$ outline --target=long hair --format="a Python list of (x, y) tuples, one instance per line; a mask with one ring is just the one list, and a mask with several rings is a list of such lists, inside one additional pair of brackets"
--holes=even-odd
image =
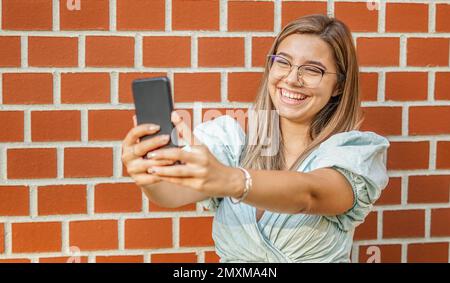
[[(288, 170), (296, 170), (305, 159), (314, 149), (331, 136), (337, 133), (358, 129), (363, 120), (363, 115), (361, 110), (358, 77), (358, 63), (351, 33), (349, 29), (343, 22), (325, 15), (317, 14), (299, 18), (287, 24), (275, 39), (268, 54), (276, 54), (279, 44), (288, 36), (292, 34), (309, 34), (316, 35), (329, 45), (334, 55), (338, 78), (334, 91), (337, 91), (338, 95), (330, 98), (328, 102), (314, 117), (309, 128), (309, 135), (310, 143)], [(249, 123), (254, 123), (253, 127), (255, 132), (250, 135), (246, 135), (246, 140), (240, 158), (240, 165), (249, 169), (270, 170), (285, 170), (284, 144), (278, 119), (273, 119), (273, 113), (277, 111), (271, 100), (268, 89), (268, 80), (271, 64), (269, 58), (265, 64), (265, 69), (257, 95), (248, 113), (257, 113), (256, 117), (248, 118)], [(267, 151), (266, 144), (277, 147), (276, 153), (268, 155), (262, 153)]]

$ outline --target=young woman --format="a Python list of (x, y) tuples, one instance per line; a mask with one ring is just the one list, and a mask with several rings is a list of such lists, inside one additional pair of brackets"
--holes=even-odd
[[(175, 207), (200, 201), (207, 207), (216, 211), (213, 224), (213, 239), (221, 262), (349, 262), (354, 230), (363, 221), (387, 184), (386, 157), (389, 144), (387, 139), (372, 132), (358, 130), (362, 120), (360, 105), (357, 58), (350, 31), (341, 21), (322, 15), (309, 15), (287, 24), (275, 39), (268, 56), (260, 89), (252, 108), (257, 117), (249, 120), (249, 126), (253, 126), (255, 133), (246, 135), (235, 118), (224, 115), (198, 125), (194, 130), (195, 144), (181, 148), (157, 149), (168, 141), (157, 138), (138, 144), (138, 137), (158, 131), (148, 129), (148, 125), (135, 126), (128, 134), (123, 143), (123, 161), (129, 173), (150, 199), (162, 206)], [(172, 119), (179, 129), (186, 127), (174, 111)], [(182, 164), (170, 166), (175, 160), (180, 160)], [(149, 159), (141, 157), (149, 151)], [(273, 150), (267, 150), (267, 143)]]

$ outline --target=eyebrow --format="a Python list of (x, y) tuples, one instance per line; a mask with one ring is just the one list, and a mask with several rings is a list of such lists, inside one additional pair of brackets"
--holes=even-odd
[[(313, 64), (323, 67), (326, 71), (327, 69), (321, 62), (313, 60), (309, 60), (305, 61), (305, 64)], [(291, 59), (292, 59), (292, 56), (288, 54), (283, 52), (280, 52), (276, 55), (283, 55)]]

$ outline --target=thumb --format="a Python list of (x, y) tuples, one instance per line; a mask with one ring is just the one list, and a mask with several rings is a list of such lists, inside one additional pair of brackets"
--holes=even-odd
[[(186, 144), (191, 146), (194, 145), (201, 145), (202, 143), (197, 139), (193, 133), (193, 129), (192, 129), (190, 124), (186, 123), (181, 115), (175, 111), (174, 110), (171, 114), (171, 119), (174, 124), (180, 138), (181, 139), (183, 140), (183, 144)], [(189, 115), (189, 113), (186, 114)], [(189, 120), (191, 119), (186, 119)]]

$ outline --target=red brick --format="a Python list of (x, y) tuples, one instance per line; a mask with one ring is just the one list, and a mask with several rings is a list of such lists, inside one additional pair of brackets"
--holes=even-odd
[(136, 79), (145, 78), (157, 77), (161, 76), (165, 76), (168, 74), (164, 73), (141, 73), (134, 72), (130, 73), (120, 73), (119, 76), (119, 102), (122, 103), (133, 103), (132, 90), (132, 81)]
[(429, 161), (429, 142), (425, 141), (421, 141), (419, 142), (391, 142), (388, 151), (387, 166), (388, 170), (397, 170), (420, 169), (428, 169)]
[(441, 4), (436, 4), (436, 31), (439, 32), (450, 32), (450, 4), (443, 3)]
[[(123, 140), (127, 133), (133, 125), (132, 120), (133, 115), (135, 114), (135, 110), (93, 110), (88, 112), (89, 128), (89, 140)], [(112, 123), (115, 127), (106, 127), (104, 126)]]
[[(357, 50), (358, 62), (360, 66), (399, 66), (399, 55), (400, 47), (399, 38), (357, 38)], [(384, 52), (380, 52), (381, 49)]]
[(436, 72), (435, 81), (435, 93), (434, 95), (436, 100), (450, 100), (450, 72)]
[(95, 1), (82, 1), (81, 8), (80, 10), (74, 11), (67, 8), (67, 1), (60, 1), (60, 30), (109, 30), (109, 0), (97, 0)]
[(31, 121), (32, 141), (81, 141), (81, 113), (77, 110), (53, 110), (49, 111), (31, 111)]
[(361, 130), (366, 131), (373, 131), (379, 134), (384, 135), (401, 135), (402, 121), (402, 107), (364, 107), (363, 110), (365, 117), (365, 119), (361, 127)]
[[(39, 263), (76, 263), (76, 256), (72, 257), (55, 257), (43, 258), (39, 258)], [(82, 263), (88, 263), (88, 259), (86, 256), (82, 256), (80, 257), (79, 258), (79, 262)]]
[(3, 0), (2, 5), (2, 30), (51, 30), (53, 21), (52, 18), (52, 0), (36, 0), (32, 1), (28, 0)]
[(175, 73), (174, 76), (174, 98), (175, 102), (191, 102), (195, 101), (210, 102), (220, 102), (220, 73)]
[(24, 139), (24, 111), (0, 111), (0, 121), (4, 122), (0, 124), (0, 142), (22, 142)]
[(399, 177), (389, 177), (389, 182), (387, 186), (382, 192), (380, 198), (376, 201), (376, 205), (391, 205), (400, 204), (401, 202), (401, 178)]
[(377, 221), (377, 212), (370, 212), (366, 217), (363, 223), (360, 225), (355, 229), (354, 240), (363, 240), (376, 239), (377, 237), (377, 232), (378, 228)]
[(134, 38), (130, 37), (110, 36), (112, 37), (104, 36), (88, 36), (86, 39), (86, 65), (93, 67), (134, 67)]
[(420, 237), (424, 237), (425, 229), (425, 210), (403, 210), (399, 211), (383, 211), (383, 238), (401, 238)]
[(356, 2), (345, 2), (339, 3), (335, 3), (335, 17), (340, 20), (344, 22), (352, 32), (376, 32), (378, 29), (378, 10), (374, 9), (371, 10), (367, 8), (367, 2), (354, 3)]
[(78, 66), (78, 38), (74, 37), (29, 37), (28, 42), (28, 63), (30, 66), (49, 67), (74, 67)]
[(43, 186), (38, 188), (38, 215), (54, 215), (77, 214), (87, 214), (87, 194), (85, 185), (53, 185), (51, 186)]
[(20, 37), (16, 36), (0, 36), (0, 67), (21, 67), (21, 46)]
[(97, 184), (95, 187), (95, 213), (129, 212), (138, 212), (142, 211), (142, 193), (141, 189), (137, 187), (135, 183), (115, 183), (113, 184)]
[(57, 168), (57, 164), (56, 149), (52, 148), (31, 148), (27, 149), (7, 149), (7, 179), (25, 179), (48, 178), (56, 178)]
[(213, 251), (205, 251), (205, 263), (219, 263), (220, 261), (220, 257)]
[(387, 72), (386, 75), (386, 91), (385, 95), (387, 100), (409, 101), (412, 100), (427, 100), (428, 82), (428, 74), (425, 72)]
[(269, 2), (255, 1), (257, 2), (249, 1), (228, 1), (228, 31), (273, 31), (274, 25), (274, 3)]
[(448, 66), (449, 62), (449, 38), (408, 38), (407, 43), (407, 66), (424, 66), (428, 67), (433, 66)]
[(170, 248), (173, 246), (172, 241), (172, 218), (161, 218), (157, 219), (127, 219), (125, 222), (125, 249), (136, 249), (159, 248)]
[(64, 103), (82, 104), (93, 103), (110, 103), (110, 75), (107, 73), (61, 73), (61, 102)]
[(131, 256), (127, 255), (128, 256), (96, 256), (96, 263), (142, 263), (144, 262), (143, 257), (142, 255), (135, 255)]
[(436, 167), (439, 169), (449, 169), (450, 167), (450, 157), (449, 159), (450, 153), (450, 142), (446, 141), (438, 141), (437, 144), (437, 150)]
[(244, 38), (217, 38), (198, 38), (198, 51), (199, 57), (198, 62), (201, 67), (244, 67)]
[(25, 253), (48, 252), (60, 252), (62, 243), (61, 238), (61, 222), (32, 222), (28, 223), (12, 223), (12, 253)]
[(448, 256), (449, 242), (443, 243), (421, 243), (409, 244), (407, 247), (407, 259), (408, 263), (448, 263)]
[(22, 258), (18, 259), (14, 258), (15, 259), (0, 259), (0, 263), (31, 263), (31, 260), (29, 259)]
[(428, 4), (417, 4), (395, 3), (386, 3), (386, 32), (428, 32)]
[(116, 220), (92, 220), (88, 221), (74, 221), (69, 223), (70, 234), (69, 235), (70, 246), (74, 246), (78, 247), (81, 251), (92, 250), (114, 250), (118, 248), (118, 224)]
[(380, 263), (401, 263), (401, 245), (393, 244), (391, 245), (382, 245), (360, 246), (359, 249), (359, 263), (373, 263), (374, 257), (376, 255), (372, 247), (379, 248), (380, 254)]
[(312, 14), (327, 14), (327, 2), (316, 2), (312, 1), (304, 2), (298, 2), (290, 1), (286, 2), (282, 1), (282, 27), (286, 26), (290, 22), (304, 16)]
[(269, 55), (269, 52), (271, 47), (274, 42), (275, 37), (253, 37), (252, 40), (252, 66), (255, 67), (264, 67), (267, 60), (267, 55)]
[[(172, 30), (219, 30), (219, 20), (220, 16), (219, 5), (219, 0), (174, 0), (172, 3)], [(194, 18), (193, 15), (197, 15)]]
[(361, 99), (364, 101), (377, 101), (378, 85), (378, 73), (360, 73), (359, 78)]
[(228, 73), (228, 101), (248, 102), (252, 102), (256, 98), (260, 85), (262, 78), (262, 73), (258, 72), (248, 72), (246, 73), (241, 72), (237, 73)]
[(450, 175), (427, 175), (425, 176), (409, 176), (408, 195), (408, 203), (448, 203), (450, 200), (449, 196), (450, 192)]
[(65, 148), (64, 153), (64, 174), (65, 178), (76, 178), (80, 177), (84, 178), (91, 177), (110, 177), (113, 175), (112, 170), (113, 159), (112, 158), (113, 154), (111, 148)]
[(29, 214), (29, 202), (30, 204), (29, 195), (29, 188), (25, 186), (0, 186), (0, 216), (25, 216)]
[(409, 110), (409, 134), (412, 135), (435, 135), (446, 134), (450, 133), (450, 106), (412, 106)]
[(117, 30), (165, 30), (165, 0), (159, 0), (145, 1), (139, 0), (117, 0)]
[[(449, 223), (450, 217), (450, 208), (440, 208), (436, 209), (432, 209), (431, 212), (431, 236), (434, 237), (450, 236), (450, 227)], [(447, 184), (447, 190), (450, 190), (450, 184), (448, 181)]]
[(53, 78), (52, 74), (48, 73), (3, 73), (3, 104), (53, 104)]
[(197, 263), (197, 257), (196, 253), (191, 252), (193, 253), (174, 253), (156, 254), (152, 254), (151, 257), (151, 262), (154, 263)]
[(180, 219), (180, 247), (210, 246), (214, 246), (214, 243), (212, 239), (212, 225), (213, 217), (184, 217)]
[(144, 37), (143, 44), (143, 65), (149, 67), (189, 67), (191, 62), (191, 37), (179, 37), (157, 36), (152, 37)]

